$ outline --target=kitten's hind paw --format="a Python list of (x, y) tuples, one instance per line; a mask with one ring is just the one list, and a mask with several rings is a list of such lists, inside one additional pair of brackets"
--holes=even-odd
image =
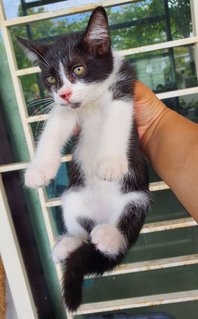
[(124, 237), (121, 233), (115, 226), (107, 224), (102, 224), (96, 226), (91, 233), (91, 241), (94, 245), (95, 243), (96, 248), (106, 255), (112, 256), (112, 257), (117, 255), (126, 248), (126, 242)]
[(60, 263), (67, 258), (69, 254), (80, 246), (81, 246), (82, 242), (82, 240), (76, 237), (68, 236), (63, 236), (58, 239), (53, 249), (52, 254), (52, 258), (55, 264), (56, 263)]
[(124, 156), (120, 157), (119, 155), (119, 157), (115, 157), (103, 158), (99, 160), (96, 166), (96, 174), (98, 178), (103, 180), (110, 181), (118, 180), (124, 176), (128, 171), (128, 162), (126, 157)]

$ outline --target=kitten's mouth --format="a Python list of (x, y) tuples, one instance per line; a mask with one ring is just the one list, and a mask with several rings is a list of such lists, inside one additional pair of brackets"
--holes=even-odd
[(73, 103), (69, 105), (71, 106), (71, 108), (75, 109), (80, 107), (81, 105), (81, 103)]
[(76, 109), (80, 107), (81, 105), (81, 103), (75, 103), (63, 104), (62, 102), (61, 106), (66, 107), (66, 106), (70, 106), (71, 108)]

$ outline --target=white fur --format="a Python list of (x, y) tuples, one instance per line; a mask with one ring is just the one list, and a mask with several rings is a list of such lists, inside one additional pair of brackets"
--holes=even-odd
[(55, 263), (59, 263), (66, 259), (70, 253), (77, 249), (82, 243), (82, 241), (78, 238), (77, 237), (61, 236), (57, 241), (53, 249), (52, 256), (52, 258)]
[(107, 29), (100, 25), (96, 25), (91, 31), (88, 36), (89, 40), (93, 41), (91, 40), (97, 41), (97, 44), (104, 41), (104, 40), (109, 38), (109, 33), (108, 35)]
[(98, 225), (92, 230), (91, 235), (91, 242), (95, 244), (96, 248), (102, 252), (103, 254), (108, 255), (112, 257), (116, 256), (121, 251), (126, 248), (126, 242), (124, 237), (116, 227), (112, 225), (106, 224), (101, 224), (99, 225)]
[(61, 61), (59, 64), (59, 73), (60, 77), (62, 80), (64, 84), (64, 86), (68, 88), (69, 89), (71, 89), (72, 84), (67, 78), (65, 72), (64, 67)]
[(77, 122), (77, 116), (75, 112), (71, 110), (69, 111), (60, 106), (56, 106), (51, 112), (48, 120), (43, 131), (39, 141), (35, 155), (33, 160), (30, 164), (26, 172), (25, 177), (25, 184), (29, 187), (37, 187), (46, 185), (54, 178), (56, 174), (61, 161), (61, 151), (65, 143), (68, 141)]
[(28, 58), (33, 64), (38, 60), (38, 56), (35, 54), (37, 53), (35, 53), (30, 50), (26, 48), (24, 48), (26, 54)]

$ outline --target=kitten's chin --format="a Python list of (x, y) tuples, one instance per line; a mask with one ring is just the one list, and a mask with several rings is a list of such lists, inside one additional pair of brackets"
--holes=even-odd
[(72, 107), (70, 108), (76, 109), (80, 107), (81, 105), (81, 103), (73, 103), (69, 105)]

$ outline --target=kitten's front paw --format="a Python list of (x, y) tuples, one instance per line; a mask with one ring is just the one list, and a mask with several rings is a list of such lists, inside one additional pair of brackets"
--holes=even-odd
[(69, 254), (79, 247), (82, 243), (82, 240), (76, 237), (63, 236), (62, 238), (58, 239), (53, 249), (52, 256), (54, 263), (60, 263), (67, 258)]
[(96, 173), (97, 177), (103, 180), (110, 181), (112, 181), (117, 180), (123, 177), (128, 171), (128, 162), (126, 157), (122, 156), (123, 157), (113, 157), (105, 158), (105, 157), (99, 160), (97, 165), (96, 168)]
[(124, 237), (121, 233), (115, 226), (107, 224), (100, 224), (102, 225), (98, 225), (92, 230), (91, 235), (91, 241), (94, 245), (95, 243), (96, 248), (106, 255), (115, 256), (126, 247), (126, 243)]
[(46, 163), (42, 164), (34, 163), (30, 164), (25, 174), (25, 184), (26, 186), (31, 188), (35, 188), (43, 186), (47, 186), (49, 184), (50, 180), (55, 178), (56, 174), (57, 171), (60, 164), (60, 162), (56, 161), (54, 161), (52, 165), (51, 163), (50, 165)]

